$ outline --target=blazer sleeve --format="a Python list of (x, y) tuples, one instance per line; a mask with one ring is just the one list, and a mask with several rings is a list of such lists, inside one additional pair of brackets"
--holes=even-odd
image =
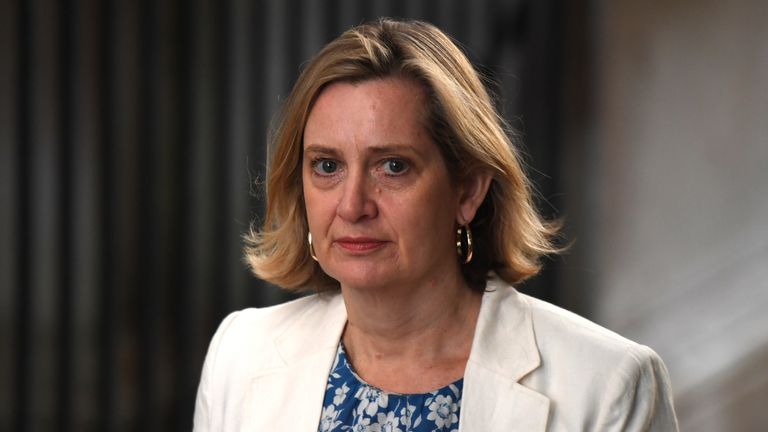
[(609, 378), (598, 421), (599, 430), (616, 431), (652, 431), (656, 432), (679, 431), (673, 404), (672, 392), (668, 372), (660, 357), (652, 350), (645, 346), (633, 346), (627, 350), (622, 362)]
[(235, 320), (240, 312), (233, 312), (224, 319), (214, 335), (210, 344), (206, 355), (198, 388), (194, 412), (193, 431), (198, 432), (207, 432), (215, 429), (213, 421), (214, 413), (212, 412), (213, 406), (212, 396), (216, 394), (214, 387), (218, 381), (216, 375), (216, 364), (220, 345), (225, 333), (230, 326)]

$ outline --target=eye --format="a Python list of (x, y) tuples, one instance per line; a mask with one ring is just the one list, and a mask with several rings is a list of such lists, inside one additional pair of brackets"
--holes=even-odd
[(388, 159), (383, 164), (383, 169), (386, 174), (395, 176), (400, 175), (407, 171), (409, 167), (407, 162), (399, 159)]
[(323, 176), (333, 175), (338, 169), (338, 162), (334, 160), (330, 159), (319, 159), (312, 162), (312, 167), (315, 172), (316, 173)]

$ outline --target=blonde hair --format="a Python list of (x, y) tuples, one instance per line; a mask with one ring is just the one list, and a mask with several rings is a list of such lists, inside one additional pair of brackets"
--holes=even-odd
[(303, 198), (301, 166), (304, 128), (313, 103), (328, 84), (340, 81), (357, 82), (396, 76), (412, 79), (425, 87), (428, 101), (427, 129), (445, 159), (450, 173), (456, 173), (456, 182), (478, 170), (492, 175), (489, 191), (470, 225), (474, 238), (474, 259), (468, 264), (462, 265), (462, 272), (469, 286), (480, 290), (484, 289), (488, 272), (493, 271), (505, 281), (514, 284), (539, 273), (541, 255), (558, 252), (552, 241), (560, 225), (543, 220), (533, 205), (530, 185), (523, 170), (519, 154), (513, 145), (505, 122), (498, 114), (480, 77), (466, 57), (448, 36), (434, 26), (423, 22), (381, 19), (352, 28), (324, 47), (308, 64), (301, 74), (278, 115), (270, 141), (271, 152), (267, 186), (267, 205), (263, 226), (251, 229), (246, 237), (245, 260), (258, 277), (289, 290), (326, 290), (338, 288), (338, 282), (328, 276), (310, 256), (307, 239), (308, 229)]

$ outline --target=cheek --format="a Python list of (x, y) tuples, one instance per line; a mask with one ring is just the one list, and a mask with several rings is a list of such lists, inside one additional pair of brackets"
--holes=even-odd
[(302, 194), (304, 207), (307, 219), (311, 228), (313, 220), (316, 218), (317, 208), (316, 210), (317, 200), (315, 195), (307, 185), (304, 181)]
[(456, 200), (453, 191), (446, 187), (426, 188), (422, 193), (416, 194), (405, 200), (399, 199), (394, 199), (386, 203), (387, 212), (390, 220), (397, 228), (401, 235), (407, 236), (412, 248), (414, 244), (424, 246), (428, 244), (444, 246), (451, 244), (456, 211)]
[(328, 193), (321, 193), (311, 188), (304, 188), (304, 205), (307, 219), (311, 229), (316, 236), (324, 235), (336, 211), (334, 201)]

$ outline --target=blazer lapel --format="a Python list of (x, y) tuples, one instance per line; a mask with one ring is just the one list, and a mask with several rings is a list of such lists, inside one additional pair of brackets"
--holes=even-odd
[(253, 431), (276, 430), (309, 431), (317, 430), (320, 418), (328, 374), (332, 365), (346, 320), (346, 310), (340, 295), (320, 297), (321, 306), (308, 311), (283, 333), (274, 339), (274, 350), (271, 362), (273, 367), (260, 371), (252, 380), (246, 403), (248, 410), (244, 417), (243, 430)]
[(497, 281), (491, 281), (488, 285), (488, 292), (484, 294), (473, 343), (465, 374), (459, 431), (545, 431), (549, 409), (549, 398), (520, 384), (519, 380), (540, 366), (540, 359), (529, 309), (516, 291)]
[(508, 432), (512, 431), (529, 432), (546, 430), (549, 407), (549, 399), (542, 395), (492, 371), (487, 370), (480, 367), (474, 367), (471, 373), (469, 368), (465, 376), (459, 430), (466, 431)]

